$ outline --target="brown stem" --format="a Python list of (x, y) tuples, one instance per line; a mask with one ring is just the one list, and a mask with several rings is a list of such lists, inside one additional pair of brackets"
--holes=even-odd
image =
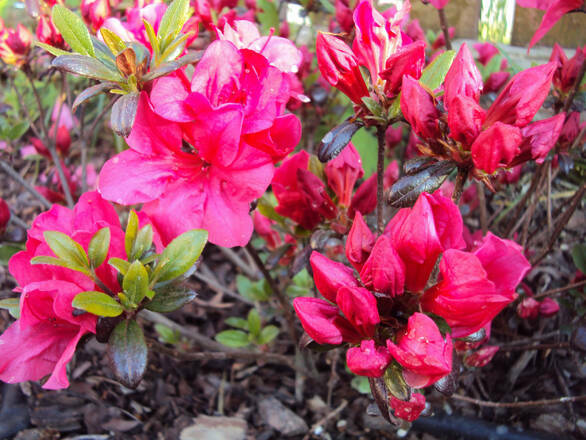
[(484, 185), (480, 182), (476, 182), (480, 213), (480, 222), (481, 228), (483, 235), (486, 235), (488, 228), (488, 218)]
[(452, 46), (449, 34), (449, 27), (447, 21), (447, 20), (444, 9), (442, 8), (443, 9), (438, 9), (438, 14), (442, 31), (444, 35), (445, 41), (445, 43), (447, 50), (452, 50)]
[(533, 297), (534, 299), (538, 299), (544, 297), (556, 295), (563, 292), (586, 285), (586, 279), (581, 281), (569, 284), (566, 286), (558, 288), (551, 289), (535, 295)]
[(531, 262), (532, 266), (539, 264), (549, 253), (552, 249), (557, 239), (570, 219), (572, 215), (580, 203), (586, 191), (586, 183), (583, 183), (580, 188), (576, 192), (572, 198), (569, 206), (563, 214), (557, 224), (553, 234), (549, 240), (546, 249), (532, 259)]
[(293, 359), (287, 356), (279, 354), (241, 350), (237, 350), (198, 352), (183, 352), (166, 346), (153, 339), (149, 339), (148, 343), (152, 349), (168, 356), (184, 361), (199, 361), (222, 360), (228, 360), (239, 359), (249, 361), (264, 361), (264, 362), (287, 366), (293, 369), (297, 369)]
[(452, 200), (457, 206), (459, 203), (463, 192), (463, 188), (468, 176), (469, 168), (464, 166), (465, 167), (459, 167), (456, 178), (454, 190), (452, 196)]
[(289, 336), (294, 344), (297, 344), (298, 339), (292, 307), (288, 299), (279, 287), (277, 283), (268, 270), (253, 246), (252, 246), (250, 242), (245, 247), (253, 259), (258, 268), (260, 269), (280, 304), (283, 310), (287, 324)]
[(584, 60), (575, 82), (570, 92), (566, 98), (562, 111), (566, 113), (566, 118), (568, 117), (567, 113), (570, 109), (572, 103), (574, 99), (580, 88), (580, 85), (583, 79), (586, 72), (586, 60)]
[(559, 349), (565, 349), (570, 347), (570, 342), (558, 342), (560, 343), (538, 344), (521, 345), (511, 346), (502, 346), (499, 351), (517, 351), (536, 350)]
[(377, 230), (379, 235), (383, 233), (384, 229), (384, 201), (383, 197), (384, 187), (384, 161), (385, 137), (386, 127), (380, 125), (377, 129), (378, 149), (377, 172)]
[(2, 160), (0, 160), (0, 167), (11, 177), (16, 181), (22, 185), (28, 192), (41, 202), (41, 203), (46, 209), (50, 209), (52, 205), (47, 199), (34, 188), (31, 184), (21, 177), (19, 173), (14, 170), (9, 164)]
[(571, 402), (586, 401), (586, 395), (574, 396), (566, 396), (554, 399), (548, 399), (533, 401), (509, 402), (499, 402), (485, 401), (456, 394), (450, 396), (457, 400), (468, 402), (482, 407), (505, 408), (522, 408), (544, 406), (560, 404)]
[(510, 238), (514, 228), (516, 227), (520, 217), (523, 213), (523, 209), (528, 200), (532, 196), (541, 180), (541, 176), (544, 168), (544, 164), (540, 164), (537, 168), (534, 174), (533, 174), (531, 183), (529, 188), (515, 208), (508, 227), (505, 232), (504, 236)]

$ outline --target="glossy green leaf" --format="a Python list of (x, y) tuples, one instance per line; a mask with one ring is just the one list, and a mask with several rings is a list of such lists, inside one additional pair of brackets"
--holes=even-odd
[(68, 55), (71, 53), (58, 48), (57, 48), (45, 43), (39, 42), (35, 42), (35, 44), (45, 50), (51, 54), (55, 56)]
[(195, 63), (200, 60), (204, 52), (200, 51), (201, 52), (193, 52), (186, 55), (176, 60), (165, 62), (142, 77), (142, 81), (146, 82), (168, 74), (176, 70), (189, 64)]
[(582, 273), (586, 273), (586, 244), (578, 244), (573, 247), (571, 252), (573, 261), (577, 269), (579, 269)]
[(52, 8), (52, 16), (53, 22), (65, 40), (73, 50), (82, 55), (95, 56), (94, 47), (91, 40), (89, 31), (81, 18), (65, 7), (58, 4)]
[(11, 257), (18, 252), (24, 249), (21, 248), (21, 247), (8, 244), (3, 244), (5, 245), (0, 245), (0, 265), (8, 265), (8, 263)]
[(177, 237), (165, 248), (160, 257), (159, 261), (162, 266), (159, 270), (157, 280), (158, 282), (162, 282), (177, 278), (189, 270), (195, 263), (201, 254), (207, 241), (208, 232), (201, 229), (195, 229), (184, 233)]
[(273, 325), (268, 325), (262, 329), (259, 336), (258, 337), (258, 344), (260, 345), (264, 345), (269, 343), (277, 337), (279, 333), (279, 328)]
[(411, 388), (407, 384), (403, 376), (403, 369), (397, 362), (393, 361), (385, 371), (383, 378), (385, 386), (388, 392), (389, 393), (398, 399), (404, 401), (408, 401), (411, 397)]
[(154, 53), (156, 59), (160, 51), (159, 46), (158, 39), (154, 30), (154, 29), (151, 24), (147, 21), (143, 19), (143, 22), (146, 32), (148, 38)]
[(178, 35), (189, 16), (189, 0), (174, 0), (167, 9), (161, 20), (158, 30), (157, 36), (160, 41), (164, 40), (171, 41)]
[(58, 231), (45, 231), (43, 235), (48, 245), (58, 258), (70, 264), (84, 268), (89, 268), (89, 262), (88, 257), (82, 246), (67, 235)]
[(142, 330), (135, 320), (124, 320), (116, 326), (109, 338), (107, 351), (112, 369), (119, 381), (129, 388), (134, 388), (138, 385), (146, 370), (148, 353), (147, 347)]
[(14, 319), (19, 319), (20, 315), (20, 298), (6, 298), (4, 299), (0, 299), (0, 309), (6, 309)]
[(109, 264), (117, 269), (122, 275), (126, 274), (131, 264), (127, 261), (116, 257), (113, 257), (109, 259), (108, 264)]
[(249, 311), (247, 319), (248, 323), (249, 330), (252, 336), (256, 338), (260, 334), (261, 326), (261, 319), (259, 314), (257, 310), (254, 308)]
[(195, 291), (182, 289), (175, 287), (171, 287), (157, 292), (150, 302), (146, 306), (147, 309), (155, 312), (164, 313), (169, 313), (177, 310), (193, 300), (197, 295)]
[(217, 334), (215, 338), (218, 342), (226, 346), (234, 348), (241, 348), (250, 345), (248, 333), (244, 332), (240, 330), (226, 330)]
[(121, 96), (114, 104), (111, 111), (110, 122), (113, 130), (120, 136), (125, 137), (130, 134), (135, 118), (139, 100), (140, 94), (136, 92), (137, 93), (131, 93)]
[(57, 258), (49, 256), (38, 256), (32, 258), (30, 262), (34, 265), (37, 264), (44, 264), (62, 267), (81, 272), (89, 276), (91, 275), (89, 268), (80, 266), (64, 260)]
[(160, 342), (166, 343), (172, 345), (177, 344), (180, 340), (180, 333), (176, 330), (174, 330), (162, 324), (156, 323), (154, 327), (159, 336), (158, 338)]
[(425, 86), (432, 91), (440, 87), (443, 82), (456, 54), (456, 52), (452, 50), (448, 50), (440, 55), (424, 69), (420, 78), (419, 83)]
[(242, 318), (236, 317), (230, 317), (225, 320), (226, 324), (239, 329), (245, 330), (249, 331), (249, 326), (248, 322), (249, 321)]
[(138, 217), (135, 211), (131, 210), (129, 214), (125, 234), (125, 249), (128, 260), (130, 258), (136, 237), (138, 233), (138, 229), (139, 223)]
[(151, 225), (147, 225), (139, 230), (134, 241), (129, 259), (131, 261), (141, 258), (145, 252), (151, 248), (153, 237), (153, 230)]
[(123, 289), (129, 300), (133, 304), (138, 305), (147, 294), (149, 287), (149, 279), (147, 271), (140, 261), (133, 261), (123, 279)]
[(257, 18), (261, 25), (262, 33), (265, 34), (269, 33), (270, 29), (273, 28), (277, 29), (279, 27), (280, 23), (278, 12), (276, 4), (268, 0), (258, 0), (257, 4), (261, 12), (257, 12)]
[(109, 227), (104, 227), (96, 232), (90, 241), (88, 249), (88, 254), (89, 260), (91, 267), (96, 268), (100, 266), (105, 260), (107, 256), (109, 250), (110, 244), (110, 238), (111, 236)]
[(70, 73), (94, 79), (116, 82), (120, 82), (123, 80), (119, 73), (111, 68), (108, 67), (98, 60), (89, 56), (76, 54), (69, 54), (56, 57), (52, 62), (52, 66)]
[(89, 99), (93, 97), (110, 89), (114, 88), (119, 87), (117, 83), (111, 82), (103, 82), (87, 88), (83, 90), (80, 94), (78, 94), (72, 105), (72, 110), (75, 111), (77, 107)]
[(76, 295), (72, 302), (72, 306), (78, 309), (84, 310), (97, 316), (110, 317), (115, 317), (120, 315), (124, 311), (121, 305), (112, 297), (102, 292), (96, 291), (85, 291), (87, 292), (82, 292)]
[(104, 42), (111, 51), (113, 55), (117, 55), (127, 47), (126, 43), (116, 34), (108, 28), (103, 27), (99, 30)]

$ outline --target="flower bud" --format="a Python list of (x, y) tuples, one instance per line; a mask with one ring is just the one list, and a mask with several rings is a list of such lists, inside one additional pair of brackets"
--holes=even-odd
[(110, 15), (110, 7), (109, 0), (82, 0), (80, 6), (81, 15), (88, 26), (90, 26), (96, 31), (101, 28), (104, 22)]
[(409, 422), (416, 420), (425, 408), (425, 397), (420, 393), (413, 393), (409, 401), (404, 401), (391, 396), (389, 400), (389, 404), (394, 411), (395, 416)]
[(499, 350), (499, 346), (484, 346), (475, 352), (465, 357), (463, 361), (466, 366), (471, 367), (482, 367), (488, 364)]
[(345, 207), (349, 207), (354, 187), (357, 180), (363, 176), (364, 172), (362, 166), (361, 157), (351, 142), (337, 157), (327, 163), (324, 170), (328, 182), (328, 186), (332, 189), (337, 196), (339, 205)]
[(346, 241), (345, 253), (348, 260), (359, 272), (362, 268), (373, 248), (375, 241), (375, 237), (370, 230), (365, 222), (361, 213), (358, 210), (355, 215), (354, 220)]
[(11, 214), (8, 206), (4, 199), (0, 198), (0, 236), (2, 236), (5, 231), (10, 219)]
[(388, 350), (385, 346), (375, 346), (374, 339), (362, 340), (360, 347), (352, 347), (346, 352), (346, 357), (348, 368), (354, 373), (361, 376), (374, 377), (382, 377), (386, 369), (392, 358)]
[(560, 309), (559, 305), (556, 300), (550, 298), (546, 298), (539, 304), (539, 315), (546, 317), (550, 317), (556, 314)]
[(64, 49), (65, 47), (65, 43), (62, 36), (54, 25), (52, 21), (51, 17), (43, 15), (39, 18), (39, 20), (37, 27), (36, 32), (37, 39), (41, 42), (52, 46), (57, 48)]

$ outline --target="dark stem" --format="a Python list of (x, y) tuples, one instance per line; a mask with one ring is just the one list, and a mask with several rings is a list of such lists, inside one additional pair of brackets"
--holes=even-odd
[(534, 299), (538, 299), (543, 297), (556, 295), (563, 292), (586, 285), (586, 279), (581, 281), (569, 284), (566, 286), (558, 288), (551, 289), (535, 295), (533, 297)]
[(554, 399), (548, 399), (533, 401), (509, 402), (498, 402), (484, 401), (456, 394), (451, 397), (457, 400), (464, 401), (480, 406), (498, 408), (517, 408), (532, 407), (545, 406), (565, 403), (570, 402), (586, 401), (586, 395), (576, 396), (566, 396)]
[(560, 343), (540, 344), (535, 344), (521, 345), (500, 347), (500, 351), (506, 352), (511, 351), (515, 351), (538, 350), (563, 349), (570, 348), (570, 342), (558, 342)]
[(442, 31), (444, 35), (445, 41), (447, 43), (445, 43), (447, 50), (452, 50), (452, 47), (449, 35), (449, 29), (444, 9), (442, 8), (443, 9), (438, 9), (438, 14)]
[(14, 170), (9, 164), (2, 160), (0, 160), (0, 167), (11, 177), (16, 181), (22, 185), (28, 192), (41, 202), (41, 203), (46, 209), (50, 209), (52, 205), (47, 199), (34, 188), (31, 184), (21, 177), (19, 173)]
[(272, 276), (264, 264), (254, 247), (253, 247), (250, 242), (245, 247), (253, 259), (258, 268), (260, 269), (282, 307), (288, 327), (288, 332), (293, 343), (297, 344), (298, 339), (292, 307), (288, 299), (279, 287), (276, 281)]
[(463, 192), (463, 188), (468, 176), (469, 168), (465, 166), (458, 168), (457, 176), (456, 177), (454, 190), (452, 196), (452, 201), (458, 206)]
[(486, 235), (488, 228), (488, 218), (484, 185), (480, 182), (476, 182), (478, 199), (479, 200), (480, 218), (480, 223), (483, 235)]
[(534, 193), (537, 187), (541, 180), (541, 177), (545, 164), (540, 164), (542, 165), (538, 165), (536, 170), (532, 177), (532, 180), (529, 188), (515, 208), (508, 227), (504, 235), (506, 237), (510, 237), (514, 229), (517, 225), (520, 216), (523, 212), (523, 208), (529, 199)]
[(384, 178), (384, 162), (385, 140), (386, 127), (380, 125), (377, 129), (378, 149), (377, 172), (377, 230), (379, 235), (383, 233), (384, 229)]
[(534, 258), (531, 261), (532, 266), (539, 264), (549, 253), (553, 248), (554, 244), (573, 214), (580, 203), (586, 191), (586, 183), (583, 183), (573, 196), (570, 202), (570, 205), (563, 214), (558, 222), (554, 231), (548, 242), (546, 249)]

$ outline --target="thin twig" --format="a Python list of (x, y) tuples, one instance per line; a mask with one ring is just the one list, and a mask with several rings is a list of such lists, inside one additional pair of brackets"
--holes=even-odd
[(383, 233), (384, 229), (384, 201), (383, 197), (384, 187), (384, 161), (385, 139), (386, 126), (378, 126), (377, 129), (378, 149), (377, 170), (377, 230), (379, 235)]
[(551, 193), (552, 185), (551, 187), (552, 181), (552, 165), (551, 161), (548, 161), (547, 164), (546, 190), (547, 200), (546, 208), (547, 216), (547, 228), (548, 234), (551, 234), (552, 224), (552, 216)]
[(28, 192), (41, 202), (41, 203), (46, 209), (50, 209), (52, 205), (47, 199), (34, 188), (31, 184), (21, 177), (19, 173), (14, 170), (8, 163), (0, 159), (0, 167), (11, 177), (16, 181), (22, 185)]
[(586, 280), (582, 280), (574, 283), (569, 284), (566, 286), (558, 288), (551, 289), (535, 295), (533, 297), (534, 299), (538, 299), (543, 297), (552, 296), (556, 295), (563, 292), (586, 285)]
[(26, 222), (24, 222), (11, 208), (10, 210), (11, 214), (10, 218), (10, 222), (14, 223), (19, 226), (25, 229), (25, 230), (29, 228), (29, 227)]
[(282, 291), (266, 267), (258, 254), (252, 245), (248, 243), (245, 248), (251, 256), (256, 264), (263, 274), (271, 289), (277, 298), (283, 310), (287, 324), (289, 336), (294, 344), (296, 344), (298, 340), (293, 313), (292, 307), (288, 299)]
[(484, 185), (480, 182), (477, 181), (476, 184), (477, 193), (479, 204), (480, 216), (480, 222), (481, 228), (483, 235), (486, 235), (488, 228), (488, 218)]
[(297, 369), (293, 359), (284, 355), (274, 353), (240, 350), (218, 351), (196, 352), (183, 352), (166, 346), (150, 338), (148, 342), (151, 347), (157, 351), (171, 357), (184, 361), (199, 361), (222, 360), (228, 360), (239, 359), (249, 361), (264, 361), (264, 362), (287, 366), (293, 369)]
[(485, 401), (456, 394), (450, 396), (457, 400), (468, 402), (480, 406), (498, 408), (521, 408), (545, 406), (552, 405), (561, 404), (569, 402), (573, 402), (586, 401), (586, 395), (574, 396), (566, 396), (554, 399), (548, 399), (532, 401), (510, 402), (499, 402)]
[[(232, 298), (236, 299), (249, 305), (254, 305), (254, 303), (241, 295), (229, 289), (220, 283), (217, 278), (202, 274), (199, 270), (194, 273), (195, 277), (201, 281), (207, 284), (209, 288), (213, 290), (218, 291)], [(213, 275), (213, 272), (206, 267), (202, 263), (201, 269)]]
[(540, 350), (557, 349), (566, 349), (570, 347), (570, 342), (560, 342), (558, 343), (540, 344), (536, 344), (508, 346), (501, 346), (499, 350), (503, 352), (512, 351)]
[(570, 205), (562, 215), (560, 219), (557, 223), (554, 231), (548, 242), (546, 249), (532, 259), (531, 262), (532, 266), (539, 264), (549, 253), (552, 249), (557, 239), (563, 230), (578, 206), (579, 205), (586, 190), (586, 183), (583, 183), (571, 200)]
[(581, 68), (576, 78), (576, 80), (573, 86), (564, 103), (562, 111), (566, 113), (566, 118), (569, 116), (567, 112), (569, 111), (573, 101), (580, 88), (580, 85), (583, 79), (586, 72), (586, 60), (583, 60)]
[(522, 214), (524, 212), (523, 208), (527, 202), (530, 197), (532, 196), (540, 181), (544, 165), (542, 164), (537, 167), (535, 172), (532, 177), (530, 185), (527, 191), (523, 196), (515, 208), (507, 229), (504, 234), (504, 236), (510, 238), (513, 232), (513, 229), (517, 227), (519, 218)]
[(449, 34), (449, 28), (446, 17), (445, 12), (443, 8), (439, 9), (438, 10), (438, 14), (442, 31), (444, 35), (445, 41), (445, 45), (447, 50), (452, 50), (452, 46)]
[(254, 280), (258, 280), (259, 276), (258, 272), (251, 267), (235, 252), (231, 249), (220, 246), (217, 246), (220, 252), (224, 254), (225, 257), (229, 259), (232, 263), (243, 271), (246, 276)]
[(319, 420), (311, 426), (310, 430), (303, 438), (303, 440), (307, 440), (311, 438), (311, 435), (330, 420), (337, 416), (346, 408), (348, 404), (348, 400), (343, 400), (340, 405)]
[(467, 167), (459, 167), (456, 178), (454, 190), (452, 196), (452, 201), (458, 206), (463, 192), (463, 188), (468, 176), (469, 168)]

